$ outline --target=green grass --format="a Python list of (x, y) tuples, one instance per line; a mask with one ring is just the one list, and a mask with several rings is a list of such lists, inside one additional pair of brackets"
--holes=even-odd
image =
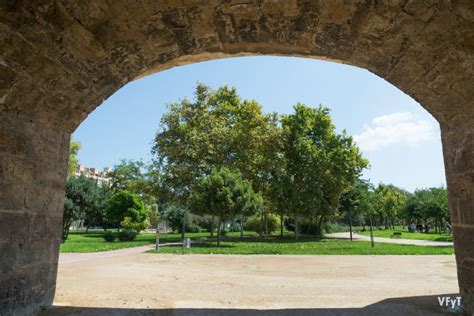
[(290, 238), (269, 237), (265, 239), (253, 238), (245, 238), (241, 240), (237, 238), (221, 242), (221, 246), (217, 247), (216, 242), (206, 242), (192, 245), (191, 249), (184, 249), (180, 246), (169, 246), (160, 248), (160, 250), (150, 250), (149, 253), (179, 253), (202, 254), (260, 254), (301, 255), (446, 255), (453, 254), (453, 247), (435, 247), (404, 245), (383, 243), (376, 243), (374, 248), (371, 247), (370, 242), (362, 241), (353, 241), (337, 239), (302, 238), (297, 242)]
[[(155, 234), (151, 233), (140, 233), (134, 241), (122, 242), (117, 240), (114, 242), (107, 242), (102, 238), (103, 231), (98, 230), (96, 231), (90, 231), (89, 233), (81, 232), (70, 232), (69, 236), (65, 243), (61, 244), (60, 248), (60, 252), (65, 253), (80, 253), (104, 251), (120, 249), (155, 244)], [(181, 240), (181, 234), (161, 234), (160, 239), (160, 243), (177, 242)], [(185, 237), (194, 238), (192, 239), (209, 237), (209, 233), (206, 232), (202, 233), (187, 233)], [(236, 232), (237, 233), (227, 233), (228, 236), (239, 236), (240, 233)], [(243, 232), (247, 235), (255, 234), (250, 232)]]
[[(384, 237), (389, 238), (395, 232), (402, 232), (401, 239), (416, 239), (420, 240), (441, 241), (453, 241), (452, 235), (446, 234), (438, 234), (434, 232), (426, 233), (411, 233), (404, 229), (399, 230), (374, 230), (374, 237)], [(370, 230), (365, 232), (358, 232), (362, 235), (370, 236)]]

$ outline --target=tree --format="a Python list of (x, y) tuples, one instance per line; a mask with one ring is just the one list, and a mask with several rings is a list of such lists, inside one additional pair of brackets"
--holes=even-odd
[(399, 219), (407, 199), (407, 192), (393, 185), (387, 185), (380, 183), (375, 190), (375, 194), (377, 195), (377, 203), (378, 215), (381, 224), (382, 222), (387, 230), (391, 225), (393, 228), (395, 220)]
[(68, 176), (74, 176), (75, 173), (79, 162), (77, 157), (78, 153), (81, 148), (81, 144), (78, 142), (71, 140), (70, 145), (68, 163)]
[(298, 217), (305, 216), (311, 220), (317, 219), (317, 230), (320, 234), (324, 218), (334, 214), (337, 210), (340, 196), (345, 190), (349, 189), (360, 175), (361, 171), (368, 166), (367, 160), (363, 158), (359, 150), (353, 142), (352, 138), (344, 132), (337, 134), (329, 113), (329, 109), (324, 107), (312, 108), (302, 104), (298, 104), (294, 107), (295, 113), (283, 116), (282, 121), (284, 144), (284, 153), (286, 164), (285, 172), (282, 182), (286, 187), (284, 191), (287, 207), (295, 217), (295, 238), (298, 238)]
[[(409, 196), (404, 209), (404, 213), (405, 217), (410, 223), (415, 222), (420, 222), (426, 224), (433, 222), (436, 230), (439, 231), (439, 227), (446, 223), (448, 223), (450, 219), (449, 214), (448, 197), (446, 188), (441, 187), (439, 188), (433, 188), (417, 190), (411, 195)], [(427, 226), (425, 229), (428, 230)]]
[(153, 205), (146, 206), (149, 214), (148, 216), (149, 218), (150, 225), (157, 228), (159, 223), (159, 218), (158, 205), (156, 204), (151, 204)]
[(210, 175), (199, 178), (193, 189), (190, 199), (191, 210), (197, 214), (209, 214), (218, 217), (218, 231), (217, 244), (220, 245), (220, 232), (222, 220), (228, 219), (244, 213), (249, 214), (257, 212), (261, 207), (263, 202), (261, 196), (253, 191), (251, 181), (243, 180), (241, 173), (237, 170), (231, 170), (225, 167), (219, 169), (212, 168)]
[[(70, 227), (73, 222), (77, 220), (84, 219), (90, 220), (96, 214), (102, 214), (103, 206), (102, 202), (103, 190), (97, 183), (95, 180), (82, 176), (77, 177), (69, 177), (66, 184), (66, 192), (64, 205), (63, 226), (63, 231), (62, 238), (63, 242), (67, 239)], [(102, 215), (96, 215), (99, 217)]]
[(352, 239), (352, 226), (354, 222), (360, 225), (365, 225), (365, 220), (364, 215), (368, 208), (372, 209), (372, 205), (368, 205), (372, 203), (372, 199), (370, 199), (370, 190), (373, 189), (369, 181), (358, 178), (355, 182), (350, 189), (342, 193), (339, 200), (339, 212), (338, 217), (344, 220), (349, 223), (351, 232), (351, 241)]
[(125, 190), (121, 190), (112, 194), (112, 196), (108, 199), (107, 204), (106, 218), (109, 223), (120, 228), (120, 227), (137, 231), (137, 233), (148, 226), (147, 215), (144, 205), (138, 195)]
[(110, 187), (113, 191), (122, 190), (126, 190), (139, 195), (143, 195), (146, 187), (146, 181), (144, 173), (146, 166), (144, 162), (140, 160), (130, 160), (122, 159), (120, 163), (114, 166), (112, 170), (107, 174), (110, 179)]
[(277, 140), (280, 131), (278, 127), (278, 117), (274, 114), (264, 115), (261, 107), (256, 101), (243, 100), (239, 97), (235, 88), (222, 87), (214, 91), (202, 84), (197, 84), (194, 101), (184, 100), (169, 105), (168, 111), (163, 117), (154, 142), (153, 151), (155, 169), (162, 173), (163, 187), (168, 188), (169, 196), (186, 207), (188, 202), (188, 198), (193, 186), (198, 178), (210, 174), (212, 167), (224, 167), (240, 170), (244, 179), (251, 180), (255, 190), (263, 193), (269, 172), (264, 168), (271, 166), (269, 162), (272, 152), (273, 143)]
[(185, 237), (185, 231), (190, 229), (192, 225), (192, 220), (191, 215), (187, 209), (182, 207), (179, 203), (169, 203), (165, 208), (163, 215), (163, 217), (169, 227), (174, 231), (180, 232), (182, 239)]

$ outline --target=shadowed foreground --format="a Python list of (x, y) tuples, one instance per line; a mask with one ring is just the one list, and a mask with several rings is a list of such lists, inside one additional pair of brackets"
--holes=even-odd
[[(131, 253), (119, 256), (103, 258), (92, 256), (82, 261), (60, 261), (55, 302), (56, 307), (42, 315), (221, 315), (225, 314), (238, 315), (271, 314), (284, 315), (321, 313), (330, 315), (348, 314), (363, 315), (380, 313), (385, 315), (393, 310), (395, 314), (434, 314), (443, 312), (439, 305), (437, 296), (458, 291), (454, 256), (347, 256), (209, 255), (183, 255)], [(62, 254), (62, 258), (82, 256), (87, 254)]]
[[(79, 316), (102, 315), (106, 316), (125, 315), (136, 316), (140, 315), (187, 316), (191, 315), (202, 316), (218, 316), (222, 315), (239, 316), (248, 316), (259, 315), (268, 316), (272, 315), (281, 316), (292, 315), (290, 316), (307, 315), (395, 315), (452, 315), (454, 314), (439, 306), (437, 294), (432, 296), (426, 296), (395, 298), (386, 299), (371, 305), (361, 308), (334, 308), (292, 309), (273, 309), (269, 310), (249, 309), (209, 309), (205, 308), (161, 309), (148, 309), (84, 307), (61, 307), (55, 306), (40, 313), (39, 316)], [(458, 296), (458, 294), (448, 294), (442, 296), (454, 297)]]

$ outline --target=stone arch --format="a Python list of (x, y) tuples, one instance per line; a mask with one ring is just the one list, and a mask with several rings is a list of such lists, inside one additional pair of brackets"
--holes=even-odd
[(0, 58), (0, 231), (0, 310), (6, 313), (27, 313), (52, 302), (54, 293), (67, 156), (70, 133), (104, 100), (126, 83), (142, 76), (183, 64), (230, 56), (257, 55), (279, 55), (326, 59), (365, 68), (390, 82), (422, 104), (440, 122), (461, 292), (467, 309), (474, 312), (474, 213), (474, 163), (473, 113), (474, 87), (474, 5), (470, 0), (435, 1), (391, 0), (380, 3), (373, 1), (261, 0), (222, 0), (104, 1), (90, 0), (77, 2), (57, 0), (19, 1), (8, 0), (0, 4), (0, 39), (3, 47)]

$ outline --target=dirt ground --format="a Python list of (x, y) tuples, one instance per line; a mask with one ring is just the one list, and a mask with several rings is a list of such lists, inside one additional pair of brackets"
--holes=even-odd
[(371, 306), (381, 306), (380, 302), (390, 303), (418, 300), (417, 304), (426, 305), (433, 311), (441, 311), (436, 295), (458, 293), (458, 289), (454, 256), (280, 256), (258, 255), (176, 255), (134, 253), (121, 256), (79, 261), (65, 260), (60, 263), (55, 301), (55, 306), (95, 307), (98, 314), (114, 311), (110, 315), (116, 315), (119, 311), (141, 309), (150, 310), (191, 309), (195, 311), (205, 309), (287, 310), (292, 309), (343, 311)]

